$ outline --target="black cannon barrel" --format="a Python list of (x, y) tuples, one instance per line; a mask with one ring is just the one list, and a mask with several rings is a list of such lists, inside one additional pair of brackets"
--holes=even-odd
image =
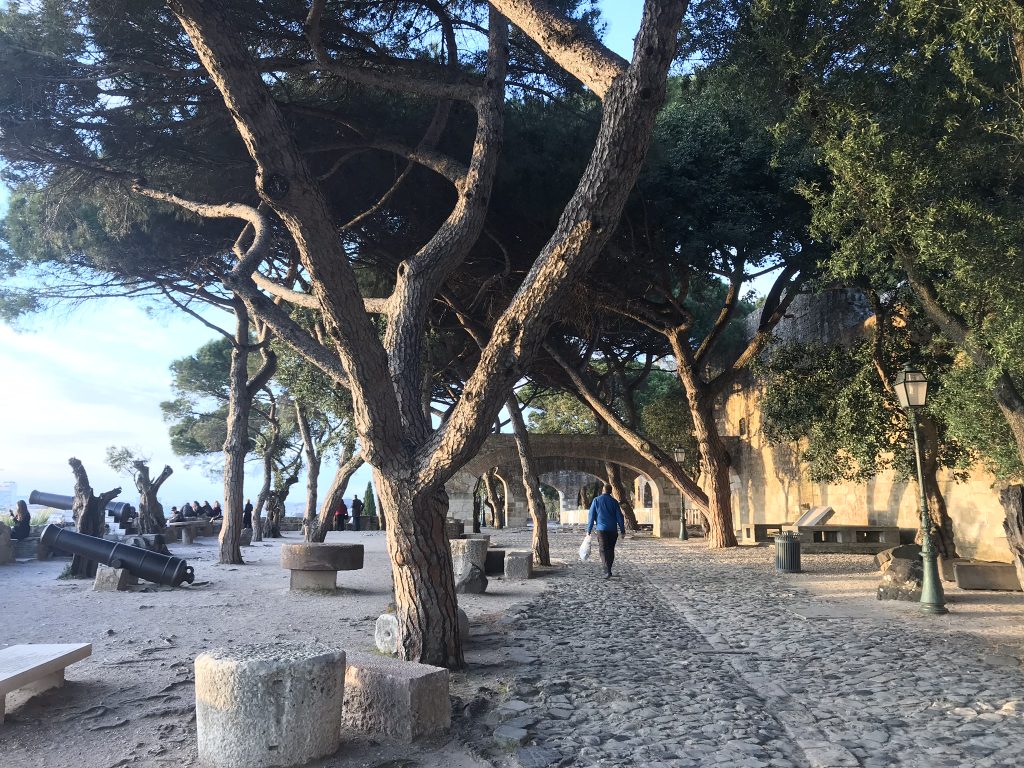
[[(40, 505), (62, 510), (71, 510), (73, 505), (73, 497), (34, 490), (30, 494), (28, 504)], [(127, 519), (135, 518), (135, 508), (128, 502), (111, 501), (106, 506), (105, 511), (113, 516), (116, 522), (120, 523), (127, 513)]]
[(194, 571), (185, 560), (136, 547), (74, 532), (47, 524), (41, 535), (41, 544), (80, 556), (116, 568), (125, 568), (138, 577), (157, 583), (176, 587), (187, 581), (190, 585), (194, 580)]

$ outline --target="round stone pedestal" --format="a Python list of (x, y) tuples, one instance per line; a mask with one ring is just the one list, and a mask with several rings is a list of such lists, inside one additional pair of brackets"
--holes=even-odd
[(364, 552), (363, 545), (327, 543), (311, 543), (305, 542), (284, 544), (281, 549), (281, 561), (282, 567), (290, 570), (290, 590), (334, 591), (336, 587), (337, 571), (342, 570), (357, 570), (363, 568)]
[(195, 659), (195, 680), (199, 761), (213, 768), (257, 768), (300, 765), (335, 752), (339, 746), (344, 693), (345, 652), (317, 645), (275, 648), (253, 645), (208, 651)]

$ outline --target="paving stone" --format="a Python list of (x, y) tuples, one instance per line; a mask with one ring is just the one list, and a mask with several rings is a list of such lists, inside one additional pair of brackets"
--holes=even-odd
[[(1004, 649), (996, 653), (974, 637), (932, 632), (925, 623), (858, 614), (855, 621), (836, 604), (803, 592), (791, 576), (774, 574), (770, 557), (758, 565), (747, 552), (710, 552), (700, 543), (632, 539), (615, 560), (618, 578), (605, 582), (593, 563), (575, 564), (576, 536), (551, 532), (552, 557), (574, 564), (548, 584), (546, 592), (507, 617), (509, 633), (499, 633), (491, 642), (506, 644), (505, 659), (512, 666), (514, 708), (500, 710), (533, 733), (539, 747), (559, 752), (575, 766), (705, 766), (829, 768), (894, 766), (1017, 768), (1024, 725), (1020, 666)], [(498, 543), (510, 550), (528, 548), (528, 537), (502, 533)], [(850, 557), (814, 555), (821, 561), (848, 566)]]

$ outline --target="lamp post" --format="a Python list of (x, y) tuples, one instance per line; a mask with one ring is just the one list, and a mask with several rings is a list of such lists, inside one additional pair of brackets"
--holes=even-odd
[(931, 524), (924, 485), (917, 422), (917, 411), (926, 404), (929, 383), (923, 372), (914, 369), (908, 364), (897, 374), (894, 385), (898, 400), (907, 413), (911, 423), (914, 446), (919, 493), (919, 504), (921, 519), (923, 576), (920, 602), (922, 611), (931, 614), (942, 614), (949, 613), (944, 603), (944, 594), (938, 571), (936, 554), (931, 533)]
[[(679, 519), (680, 525), (679, 540), (688, 540), (688, 534), (685, 516), (685, 496), (680, 493), (680, 515)], [(684, 449), (676, 447), (673, 451), (673, 457), (677, 464), (681, 464), (686, 459), (686, 453)]]

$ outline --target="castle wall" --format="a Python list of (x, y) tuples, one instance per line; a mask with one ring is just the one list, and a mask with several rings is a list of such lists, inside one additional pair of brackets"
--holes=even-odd
[[(830, 523), (892, 525), (915, 530), (919, 528), (917, 482), (903, 483), (889, 470), (865, 482), (830, 485), (811, 482), (800, 460), (801, 445), (770, 445), (761, 432), (758, 390), (748, 374), (727, 398), (724, 409), (719, 410), (719, 425), (733, 458), (735, 473), (732, 484), (735, 527), (752, 522), (794, 522), (807, 507), (829, 505), (836, 511)], [(950, 472), (939, 473), (940, 486), (953, 524), (957, 550), (962, 557), (1011, 562), (1011, 556), (1002, 526), (1004, 514), (998, 498), (999, 485), (997, 479), (980, 467), (975, 467), (965, 482), (955, 482)], [(826, 344), (847, 344), (864, 337), (874, 321), (868, 301), (859, 291), (839, 288), (797, 297), (776, 329), (775, 338), (802, 342), (813, 340)], [(747, 334), (752, 337), (759, 317), (755, 311), (747, 321)]]

